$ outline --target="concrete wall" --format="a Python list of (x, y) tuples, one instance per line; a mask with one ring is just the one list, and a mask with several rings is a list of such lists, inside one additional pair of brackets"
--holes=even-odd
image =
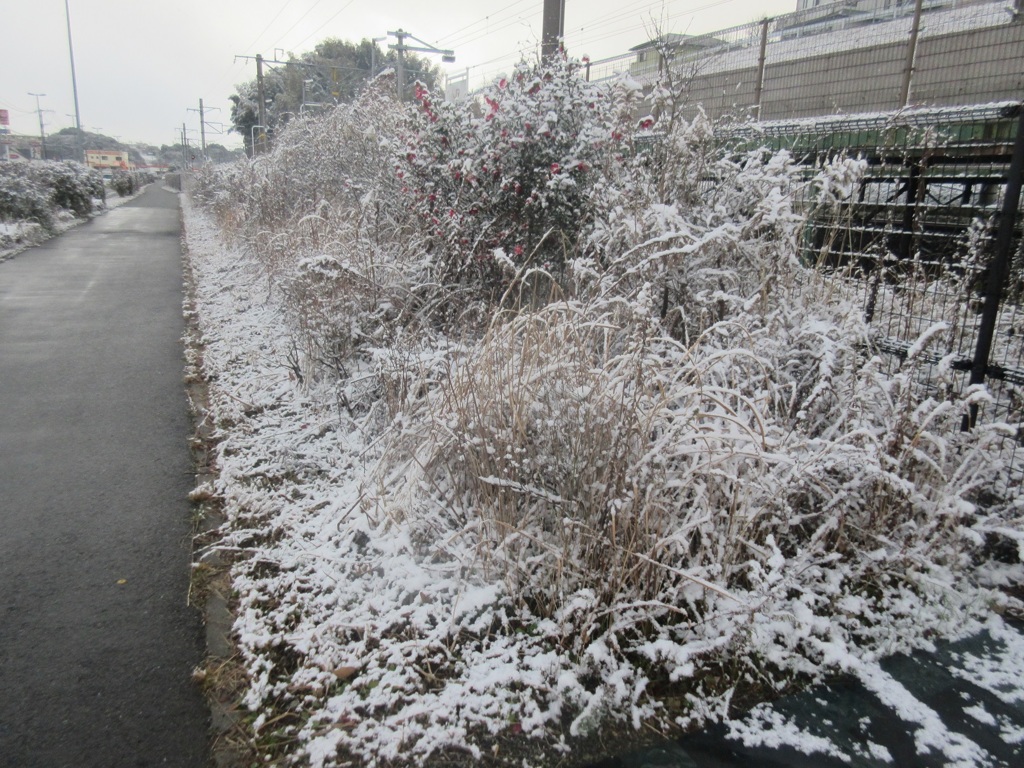
[[(785, 119), (833, 114), (891, 110), (903, 106), (899, 100), (906, 55), (906, 44), (895, 43), (827, 53), (776, 63), (766, 60), (760, 115), (762, 119)], [(1024, 22), (922, 38), (918, 44), (910, 101), (914, 105), (962, 105), (1007, 100), (1024, 100)], [(712, 118), (728, 114), (744, 115), (754, 111), (757, 66), (745, 66), (727, 71), (699, 73), (691, 78), (688, 95), (690, 105), (700, 104)]]

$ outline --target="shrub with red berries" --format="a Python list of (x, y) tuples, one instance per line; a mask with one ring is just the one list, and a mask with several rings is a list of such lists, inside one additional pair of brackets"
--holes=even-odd
[(623, 136), (630, 132), (612, 107), (607, 90), (590, 84), (581, 77), (578, 63), (563, 58), (540, 65), (520, 64), (510, 77), (497, 80), (470, 109), (464, 104), (438, 103), (424, 87), (416, 88), (418, 118), (396, 169), (429, 242), (430, 254), (440, 282), (470, 287), (481, 298), (495, 298), (527, 270), (539, 267), (558, 282), (568, 261), (583, 243), (582, 235), (595, 217), (594, 186), (607, 178), (608, 165), (623, 162)]

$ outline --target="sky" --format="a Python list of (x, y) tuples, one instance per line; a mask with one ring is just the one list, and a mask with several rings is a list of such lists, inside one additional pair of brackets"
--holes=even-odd
[[(116, 137), (126, 143), (177, 144), (185, 122), (190, 140), (199, 140), (199, 99), (204, 99), (208, 141), (238, 147), (242, 137), (229, 132), (229, 101), (236, 84), (255, 78), (255, 62), (242, 56), (280, 57), (311, 50), (319, 40), (330, 36), (355, 41), (402, 29), (433, 46), (456, 51), (456, 63), (441, 66), (452, 77), (468, 74), (474, 88), (508, 70), (522, 56), (534, 57), (540, 40), (543, 0), (186, 0), (68, 0), (82, 123), (83, 129)], [(39, 93), (46, 135), (75, 124), (65, 0), (5, 0), (0, 16), (0, 108), (9, 111), (12, 132), (39, 135), (35, 93)], [(646, 41), (655, 25), (666, 32), (704, 33), (795, 10), (795, 0), (566, 0), (565, 18), (566, 48), (572, 56), (596, 60), (626, 53), (630, 47)]]

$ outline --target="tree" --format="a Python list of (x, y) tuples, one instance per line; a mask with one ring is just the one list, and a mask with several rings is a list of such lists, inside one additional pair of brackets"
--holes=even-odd
[[(280, 130), (294, 116), (303, 112), (328, 108), (341, 103), (350, 103), (375, 73), (371, 71), (374, 64), (377, 72), (396, 65), (397, 57), (394, 51), (383, 52), (376, 43), (365, 38), (357, 44), (335, 38), (327, 38), (316, 45), (313, 50), (297, 56), (290, 54), (287, 62), (279, 65), (265, 64), (264, 83), (268, 133), (272, 134)], [(251, 153), (252, 129), (260, 123), (256, 80), (236, 85), (236, 93), (232, 95), (231, 119), (233, 128), (243, 136), (247, 152)], [(406, 74), (406, 100), (412, 100), (417, 80), (431, 90), (440, 78), (439, 68), (423, 57), (407, 53), (404, 63)]]

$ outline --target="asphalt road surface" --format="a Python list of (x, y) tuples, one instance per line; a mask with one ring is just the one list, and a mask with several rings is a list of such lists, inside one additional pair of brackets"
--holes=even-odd
[(189, 675), (201, 659), (201, 618), (186, 605), (189, 565), (189, 419), (182, 382), (182, 279), (177, 196), (153, 185), (138, 199), (0, 264), (0, 768), (116, 768), (138, 766), (204, 766), (208, 760), (208, 712)]

